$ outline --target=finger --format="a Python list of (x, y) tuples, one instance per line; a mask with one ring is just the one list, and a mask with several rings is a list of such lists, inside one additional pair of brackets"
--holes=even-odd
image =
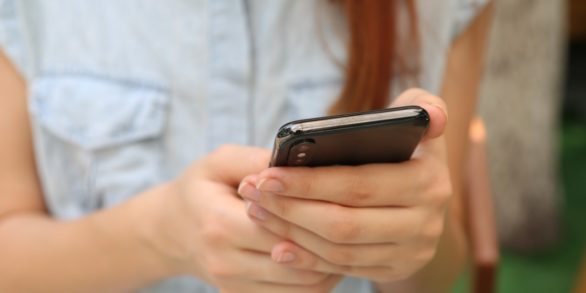
[(334, 202), (341, 205), (359, 207), (396, 206), (413, 206), (426, 199), (422, 197), (428, 194), (423, 191), (434, 181), (434, 169), (440, 169), (442, 165), (436, 166), (441, 161), (424, 158), (420, 158), (397, 164), (371, 164), (359, 166), (337, 166), (313, 168), (298, 167), (294, 168), (270, 168), (262, 171), (256, 179), (257, 185), (257, 190), (249, 186), (241, 186), (240, 194), (248, 199), (255, 201), (260, 200), (261, 192), (278, 194), (284, 196), (299, 198)]
[(224, 282), (219, 285), (220, 292), (225, 293), (273, 293), (277, 292), (282, 293), (328, 293), (340, 282), (343, 277), (341, 276), (331, 275), (321, 282), (317, 284), (306, 286), (298, 286), (277, 284), (265, 282), (244, 281), (232, 281)]
[[(287, 246), (288, 241), (282, 241), (273, 247), (271, 253), (273, 260), (282, 263), (292, 263), (300, 265), (296, 267), (330, 273), (344, 274), (348, 273), (348, 266), (387, 266), (391, 263), (403, 259), (404, 255), (405, 249), (415, 250), (413, 244), (408, 244), (398, 245), (394, 243), (370, 244), (337, 244), (327, 240), (314, 233), (296, 225), (285, 221), (269, 213), (264, 221), (259, 221), (254, 218), (260, 225), (274, 233), (299, 245), (302, 249), (297, 249), (291, 243)], [(278, 250), (279, 246), (284, 250)], [(293, 250), (286, 250), (289, 248)]]
[(429, 115), (430, 119), (430, 125), (425, 136), (425, 139), (430, 139), (435, 138), (443, 134), (447, 121), (448, 116), (447, 113), (447, 106), (444, 100), (439, 97), (435, 96), (424, 90), (420, 89), (409, 89), (402, 94), (390, 105), (394, 107), (412, 105), (416, 105), (425, 109)]
[(268, 167), (270, 158), (270, 151), (266, 149), (234, 145), (224, 145), (211, 153), (202, 160), (203, 168), (200, 168), (206, 177), (212, 180), (223, 182), (236, 187), (245, 176), (258, 173)]
[(247, 203), (235, 197), (231, 197), (225, 205), (225, 210), (222, 214), (223, 218), (222, 220), (227, 222), (225, 231), (218, 231), (219, 237), (226, 237), (233, 245), (242, 249), (266, 253), (269, 254), (273, 246), (283, 240), (282, 238), (254, 223), (248, 216), (246, 210)]
[[(350, 266), (334, 264), (321, 257), (317, 254), (303, 247), (303, 243), (298, 245), (290, 241), (284, 241), (274, 246), (271, 253), (272, 260), (280, 264), (291, 267), (314, 271), (332, 274), (339, 274), (346, 275), (351, 270)], [(275, 228), (272, 224), (268, 226), (272, 229)]]
[[(339, 244), (358, 244), (399, 243), (408, 241), (423, 232), (424, 224), (432, 223), (437, 218), (425, 213), (423, 209), (401, 208), (364, 208), (354, 209), (326, 202), (310, 201), (277, 196), (263, 196), (260, 202), (251, 204), (248, 213), (259, 222), (265, 222), (271, 214), (310, 231), (331, 242)], [(436, 213), (441, 217), (443, 210)], [(439, 222), (443, 224), (440, 218)], [(439, 228), (435, 227), (425, 229)]]
[(430, 118), (430, 125), (421, 143), (413, 154), (412, 158), (432, 157), (433, 158), (437, 157), (444, 161), (446, 160), (446, 155), (445, 142), (443, 138), (444, 131), (445, 131), (448, 119), (447, 105), (444, 100), (421, 89), (410, 89), (401, 94), (392, 104), (393, 107), (397, 106), (418, 105), (426, 110)]
[(275, 262), (294, 265), (296, 268), (312, 270), (329, 273), (346, 274), (350, 272), (350, 267), (382, 267), (387, 266), (404, 258), (402, 254), (406, 247), (392, 243), (376, 244), (336, 244), (326, 240), (304, 229), (281, 220), (275, 217), (276, 219), (262, 223), (263, 227), (270, 230), (274, 233), (286, 233), (288, 241), (283, 241), (274, 246), (271, 252), (271, 256)]
[[(274, 247), (272, 255), (273, 260), (285, 266), (301, 269), (324, 272), (333, 274), (337, 274), (362, 278), (388, 280), (398, 273), (395, 267), (389, 264), (385, 265), (370, 265), (366, 266), (352, 265), (341, 265), (333, 264), (306, 250), (300, 246), (292, 242), (286, 241)], [(293, 261), (284, 262), (279, 260), (279, 257), (284, 254), (292, 254), (296, 255)]]
[(280, 265), (272, 260), (270, 255), (248, 251), (241, 250), (235, 252), (232, 256), (227, 256), (233, 265), (232, 268), (223, 268), (225, 272), (220, 272), (219, 276), (229, 278), (233, 278), (243, 280), (253, 280), (263, 282), (268, 282), (277, 284), (298, 285), (310, 285), (317, 284), (325, 280), (328, 276), (327, 274), (306, 270), (302, 270)]
[(238, 187), (237, 192), (242, 198), (251, 201), (257, 201), (260, 199), (261, 193), (256, 187), (256, 186), (259, 181), (259, 176), (255, 174), (253, 175), (245, 176)]
[[(270, 253), (272, 247), (284, 239), (254, 223), (247, 217), (247, 219), (241, 221), (242, 225), (239, 225), (238, 230), (235, 230), (233, 241), (240, 248), (265, 253)], [(244, 207), (241, 211), (246, 209)]]

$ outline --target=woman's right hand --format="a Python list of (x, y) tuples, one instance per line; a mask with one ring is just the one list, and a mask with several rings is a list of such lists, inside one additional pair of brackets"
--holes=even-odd
[(189, 167), (180, 178), (162, 186), (154, 193), (155, 201), (153, 206), (155, 211), (152, 245), (173, 271), (173, 275), (194, 275), (226, 292), (329, 292), (338, 282), (340, 277), (321, 273), (290, 268), (276, 263), (270, 257), (272, 247), (283, 240), (250, 220), (246, 214), (245, 202), (237, 194), (237, 186), (245, 176), (258, 173), (268, 166), (270, 152), (264, 149), (238, 146), (224, 146), (206, 156)]

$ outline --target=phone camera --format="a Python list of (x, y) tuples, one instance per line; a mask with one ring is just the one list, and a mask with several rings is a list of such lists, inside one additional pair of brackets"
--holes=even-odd
[(299, 142), (298, 142), (290, 149), (289, 162), (289, 166), (304, 166), (309, 164), (311, 160), (311, 156), (313, 152), (313, 147), (316, 143), (312, 140), (304, 140)]

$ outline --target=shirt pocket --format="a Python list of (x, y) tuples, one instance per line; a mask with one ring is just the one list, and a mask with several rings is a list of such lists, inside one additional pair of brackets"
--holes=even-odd
[(30, 87), (29, 105), (35, 132), (35, 142), (37, 153), (37, 163), (43, 182), (46, 200), (51, 211), (57, 216), (67, 218), (74, 218), (100, 208), (116, 204), (160, 181), (162, 138), (166, 124), (170, 97), (164, 89), (153, 86), (81, 74), (42, 76), (33, 80)]

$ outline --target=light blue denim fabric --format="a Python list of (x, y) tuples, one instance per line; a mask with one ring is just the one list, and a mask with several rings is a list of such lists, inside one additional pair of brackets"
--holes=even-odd
[[(54, 217), (68, 219), (77, 218), (97, 210), (115, 205), (156, 184), (174, 178), (189, 164), (222, 144), (231, 143), (271, 147), (273, 137), (278, 127), (289, 120), (322, 115), (335, 99), (343, 82), (343, 61), (346, 57), (344, 20), (339, 10), (328, 1), (298, 0), (102, 0), (0, 0), (0, 45), (27, 80), (37, 165), (42, 182), (46, 204)], [(463, 30), (485, 0), (418, 0), (421, 26), (423, 69), (420, 86), (436, 93), (440, 88), (447, 50), (456, 34)], [(216, 292), (213, 288), (193, 278), (186, 277), (167, 280), (142, 292)], [(347, 277), (334, 292), (371, 292), (371, 285), (366, 281)]]

